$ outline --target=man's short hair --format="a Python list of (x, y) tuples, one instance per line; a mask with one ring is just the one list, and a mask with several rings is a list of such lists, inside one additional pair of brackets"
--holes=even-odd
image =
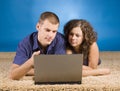
[(59, 19), (57, 15), (55, 13), (51, 12), (43, 12), (40, 17), (39, 22), (43, 21), (47, 19), (53, 24), (58, 24), (59, 23)]

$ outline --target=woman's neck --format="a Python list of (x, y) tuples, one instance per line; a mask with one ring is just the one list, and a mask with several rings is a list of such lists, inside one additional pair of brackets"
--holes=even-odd
[(75, 47), (73, 48), (75, 53), (80, 53), (80, 48), (79, 47)]

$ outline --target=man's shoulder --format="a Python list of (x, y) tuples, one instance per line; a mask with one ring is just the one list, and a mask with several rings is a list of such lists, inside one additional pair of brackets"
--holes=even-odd
[(57, 44), (55, 43), (60, 44), (66, 43), (65, 42), (65, 38), (63, 34), (58, 32), (57, 33), (55, 39), (54, 38), (53, 43)]
[(32, 43), (35, 39), (37, 35), (37, 32), (34, 32), (28, 35), (24, 38), (23, 39), (20, 43), (21, 44), (27, 44), (31, 43), (32, 40)]
[(29, 40), (35, 38), (33, 37), (37, 36), (37, 32), (32, 32), (34, 33), (28, 34), (24, 39), (23, 37), (23, 42), (25, 40)]
[(35, 35), (36, 36), (38, 32), (34, 32), (30, 34), (25, 37), (24, 39), (28, 39), (32, 37), (33, 39)]
[(56, 38), (60, 38), (64, 39), (64, 35), (62, 33), (58, 32), (57, 31)]

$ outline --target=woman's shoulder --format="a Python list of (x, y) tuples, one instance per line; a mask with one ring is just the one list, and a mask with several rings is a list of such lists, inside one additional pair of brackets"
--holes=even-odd
[(97, 43), (95, 42), (93, 42), (90, 47), (90, 48), (94, 48), (98, 47)]

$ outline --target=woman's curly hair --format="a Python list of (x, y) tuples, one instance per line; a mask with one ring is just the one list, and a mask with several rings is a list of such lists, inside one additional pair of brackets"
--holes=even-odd
[(80, 46), (80, 52), (83, 53), (84, 57), (84, 58), (82, 59), (87, 60), (90, 48), (90, 45), (97, 40), (97, 34), (94, 30), (93, 32), (93, 28), (90, 23), (83, 19), (73, 19), (75, 20), (71, 20), (65, 24), (64, 28), (64, 32), (65, 38), (67, 42), (66, 43), (67, 48), (71, 48), (69, 49), (73, 50), (72, 46), (69, 44), (68, 40), (69, 34), (73, 28), (78, 27), (80, 27), (81, 31), (82, 29), (83, 36), (83, 40), (81, 45)]

